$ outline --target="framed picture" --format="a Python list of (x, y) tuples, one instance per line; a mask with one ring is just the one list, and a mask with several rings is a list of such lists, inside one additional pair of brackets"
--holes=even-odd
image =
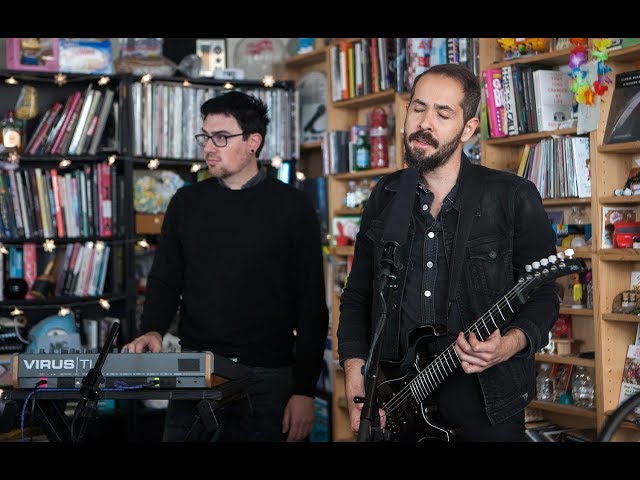
[(6, 38), (6, 60), (8, 69), (31, 71), (38, 71), (55, 72), (59, 70), (59, 45), (58, 38)]
[(332, 246), (353, 246), (355, 243), (357, 234), (360, 228), (361, 216), (337, 216), (333, 218), (332, 225)]
[(226, 39), (222, 38), (218, 39), (196, 39), (196, 53), (201, 60), (200, 77), (213, 77), (216, 70), (224, 70), (226, 67)]

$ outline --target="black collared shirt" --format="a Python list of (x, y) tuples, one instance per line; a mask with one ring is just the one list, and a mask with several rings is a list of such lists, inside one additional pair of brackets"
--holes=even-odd
[[(254, 186), (258, 184), (263, 181), (267, 178), (267, 171), (265, 166), (259, 168), (257, 174), (246, 182), (240, 189), (246, 189)], [(228, 185), (224, 182), (223, 178), (217, 177), (219, 183), (224, 189), (229, 189)]]
[[(434, 194), (419, 182), (412, 220), (415, 226), (415, 233), (412, 238), (407, 275), (401, 310), (401, 332), (408, 332), (421, 325), (438, 323), (447, 325), (449, 335), (438, 340), (436, 347), (444, 348), (452, 343), (461, 329), (460, 319), (457, 314), (448, 319), (446, 308), (448, 293), (449, 266), (448, 259), (450, 252), (446, 252), (441, 217), (453, 208), (460, 181), (460, 174), (456, 183), (450, 192), (445, 196), (440, 213), (435, 220), (431, 213), (431, 207), (434, 200)], [(407, 354), (407, 335), (401, 335), (400, 348), (402, 355)]]

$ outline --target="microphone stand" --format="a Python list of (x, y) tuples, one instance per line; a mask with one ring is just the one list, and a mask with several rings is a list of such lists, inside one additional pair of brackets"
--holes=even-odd
[[(100, 384), (105, 381), (101, 371), (107, 356), (111, 349), (119, 330), (120, 322), (114, 322), (111, 327), (108, 337), (100, 352), (95, 364), (89, 371), (86, 376), (82, 379), (80, 391), (81, 398), (75, 409), (71, 426), (71, 435), (73, 440), (80, 441), (84, 435), (87, 419), (97, 409), (97, 405), (100, 395)], [(74, 424), (78, 418), (84, 418), (77, 438), (74, 437)]]
[(393, 292), (397, 287), (395, 272), (401, 267), (398, 259), (399, 253), (399, 243), (395, 241), (390, 241), (385, 243), (384, 249), (381, 261), (381, 311), (367, 362), (363, 367), (363, 374), (365, 378), (365, 397), (363, 403), (357, 440), (359, 442), (382, 441), (384, 437), (380, 422), (380, 418), (376, 404), (376, 395), (377, 379), (379, 371), (379, 363), (381, 357), (388, 306), (391, 302)]

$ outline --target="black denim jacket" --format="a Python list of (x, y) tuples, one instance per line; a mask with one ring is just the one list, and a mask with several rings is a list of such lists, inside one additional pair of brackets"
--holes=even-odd
[[(524, 274), (526, 265), (555, 253), (555, 235), (542, 204), (538, 190), (532, 182), (508, 172), (489, 169), (482, 197), (473, 215), (473, 225), (465, 247), (465, 258), (456, 291), (449, 294), (454, 303), (448, 314), (459, 315), (464, 330), (492, 307), (515, 283), (518, 277)], [(382, 236), (393, 199), (398, 190), (400, 171), (382, 178), (375, 187), (364, 209), (360, 230), (357, 236), (353, 264), (341, 299), (339, 327), (337, 332), (340, 363), (349, 358), (367, 358), (372, 332), (379, 317), (380, 297), (377, 285), (383, 248)], [(503, 334), (511, 328), (521, 328), (528, 340), (528, 347), (511, 358), (480, 373), (479, 377), (489, 418), (492, 423), (497, 423), (520, 411), (535, 397), (535, 353), (548, 343), (548, 333), (557, 319), (559, 308), (558, 286), (554, 283), (549, 283), (533, 291), (528, 300), (517, 312), (511, 322), (501, 329)], [(399, 307), (404, 290), (406, 268), (397, 272), (398, 286), (388, 312), (382, 356), (386, 360), (399, 360), (399, 336), (407, 333), (399, 331)], [(472, 168), (486, 168), (471, 164), (463, 153), (461, 170), (462, 186), (456, 197), (454, 208), (442, 215), (445, 249), (450, 260), (460, 206), (464, 193), (464, 178)], [(414, 229), (410, 224), (407, 241), (402, 248), (401, 263), (405, 264)]]

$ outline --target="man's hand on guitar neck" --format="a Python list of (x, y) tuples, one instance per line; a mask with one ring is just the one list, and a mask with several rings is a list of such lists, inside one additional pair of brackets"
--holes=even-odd
[(461, 362), (461, 366), (466, 373), (476, 373), (484, 371), (494, 365), (505, 361), (526, 347), (528, 343), (526, 336), (523, 331), (513, 328), (503, 335), (501, 335), (500, 330), (496, 329), (492, 334), (483, 341), (479, 340), (472, 331), (467, 339), (462, 331), (458, 334), (454, 348)]
[[(366, 360), (355, 358), (345, 360), (343, 365), (345, 373), (345, 390), (350, 420), (351, 428), (354, 433), (358, 433), (359, 429), (363, 405), (363, 401), (356, 402), (354, 399), (365, 399), (365, 380), (362, 371)], [(385, 424), (384, 410), (379, 409), (380, 421), (380, 425), (384, 430)]]

